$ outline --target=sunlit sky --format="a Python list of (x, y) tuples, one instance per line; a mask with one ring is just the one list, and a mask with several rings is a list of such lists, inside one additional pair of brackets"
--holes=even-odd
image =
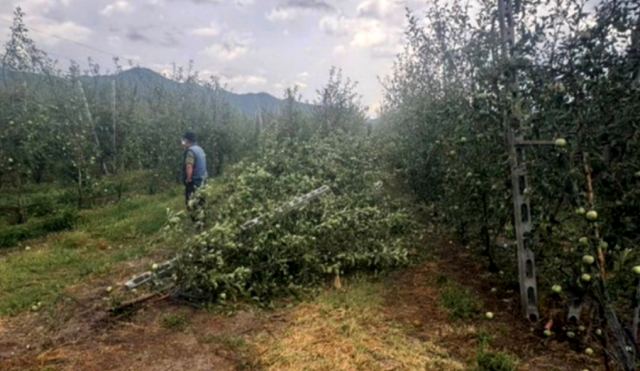
[(316, 91), (326, 83), (331, 65), (342, 68), (345, 75), (359, 83), (358, 90), (373, 116), (382, 98), (382, 87), (378, 79), (390, 73), (395, 54), (402, 50), (406, 8), (419, 12), (428, 1), (422, 0), (1, 0), (0, 5), (0, 41), (3, 45), (8, 37), (13, 8), (20, 5), (27, 14), (26, 22), (36, 43), (64, 66), (71, 58), (85, 66), (89, 55), (106, 70), (113, 70), (112, 55), (119, 56), (126, 66), (126, 61), (161, 72), (168, 73), (173, 63), (185, 66), (192, 60), (201, 77), (216, 75), (231, 90), (239, 93), (264, 91), (280, 97), (286, 87), (297, 85), (304, 99), (312, 101), (316, 98)]

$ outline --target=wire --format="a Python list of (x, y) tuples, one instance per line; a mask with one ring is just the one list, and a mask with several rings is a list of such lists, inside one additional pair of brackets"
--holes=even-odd
[[(27, 31), (33, 31), (40, 34), (49, 36), (54, 38), (72, 43), (89, 50), (109, 56), (114, 58), (127, 59), (123, 58), (117, 54), (98, 48), (92, 46), (78, 41), (47, 32), (37, 28), (31, 26), (25, 25)], [(14, 22), (10, 21), (6, 21), (9, 26)], [(0, 19), (1, 24), (3, 20)]]
[(62, 40), (72, 43), (90, 50), (110, 56), (116, 58), (121, 58), (120, 56), (114, 53), (96, 48), (84, 43), (56, 35), (45, 32), (32, 27), (28, 27), (28, 29), (32, 30), (38, 33), (46, 35)]

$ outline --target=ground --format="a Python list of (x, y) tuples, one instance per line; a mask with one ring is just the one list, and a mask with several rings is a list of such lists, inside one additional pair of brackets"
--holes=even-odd
[[(278, 300), (272, 308), (263, 308), (241, 303), (230, 303), (207, 308), (194, 308), (169, 297), (159, 296), (145, 302), (125, 315), (114, 315), (107, 310), (113, 307), (122, 282), (170, 252), (167, 247), (159, 246), (158, 231), (166, 206), (179, 207), (179, 196), (156, 196), (96, 211), (78, 229), (27, 243), (3, 256), (0, 280), (0, 370), (225, 370), (248, 369), (288, 370), (460, 370), (479, 368), (535, 370), (598, 369), (598, 361), (570, 350), (566, 344), (539, 337), (520, 316), (516, 293), (499, 287), (483, 265), (465, 248), (449, 240), (444, 232), (431, 229), (421, 241), (416, 241), (416, 264), (384, 275), (348, 277), (330, 281), (316, 292), (300, 298)], [(496, 314), (492, 320), (483, 316), (488, 310)], [(109, 294), (107, 286), (117, 287)]]

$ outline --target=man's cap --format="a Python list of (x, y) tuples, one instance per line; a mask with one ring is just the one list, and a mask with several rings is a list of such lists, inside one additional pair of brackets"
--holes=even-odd
[(194, 132), (188, 131), (187, 132), (186, 131), (182, 137), (182, 138), (189, 141), (193, 143), (196, 142), (196, 136)]

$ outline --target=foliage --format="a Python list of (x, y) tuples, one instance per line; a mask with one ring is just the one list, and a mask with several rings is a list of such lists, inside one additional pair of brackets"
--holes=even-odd
[[(405, 264), (408, 258), (407, 236), (413, 229), (413, 224), (406, 213), (394, 207), (379, 189), (383, 176), (377, 157), (371, 145), (363, 138), (348, 136), (330, 136), (306, 141), (265, 139), (264, 146), (252, 161), (240, 162), (234, 169), (234, 174), (224, 181), (223, 191), (213, 192), (206, 188), (200, 196), (206, 199), (207, 208), (195, 212), (194, 217), (204, 224), (203, 230), (187, 240), (180, 252), (177, 273), (177, 283), (184, 296), (201, 301), (212, 301), (236, 298), (250, 298), (263, 303), (268, 302), (272, 296), (298, 292), (321, 282), (328, 277), (342, 276), (360, 270), (376, 272)], [(324, 185), (331, 187), (332, 195), (313, 202), (305, 208), (283, 212), (277, 209), (295, 196), (301, 195)], [(248, 220), (260, 216), (264, 222), (244, 232), (240, 226)]]
[[(618, 307), (618, 315), (630, 324), (630, 306), (636, 283), (629, 270), (640, 258), (640, 195), (637, 190), (640, 172), (640, 132), (636, 122), (640, 99), (638, 84), (640, 76), (640, 20), (637, 2), (603, 0), (592, 10), (582, 1), (530, 2), (504, 2), (513, 7), (514, 45), (504, 45), (496, 3), (483, 1), (476, 2), (474, 12), (460, 1), (435, 3), (422, 19), (410, 13), (405, 51), (398, 59), (392, 76), (387, 79), (386, 114), (381, 132), (394, 140), (387, 148), (394, 165), (421, 198), (433, 204), (433, 217), (454, 227), (464, 242), (471, 241), (480, 246), (492, 270), (514, 271), (513, 249), (495, 248), (513, 237), (511, 190), (505, 134), (508, 125), (519, 135), (532, 140), (567, 139), (568, 146), (535, 147), (525, 149), (531, 184), (526, 191), (531, 197), (534, 219), (533, 237), (541, 290), (546, 292), (555, 283), (565, 288), (565, 302), (577, 296), (596, 307), (585, 320), (599, 323), (606, 320), (615, 329), (611, 308)], [(596, 209), (599, 215), (597, 222), (589, 222), (581, 209)], [(614, 330), (616, 340), (607, 342), (621, 349), (625, 346), (619, 330)], [(591, 266), (580, 263), (584, 254), (597, 256), (596, 264)], [(590, 285), (577, 279), (585, 272), (597, 279)], [(587, 244), (577, 243), (581, 236), (586, 236)], [(627, 356), (616, 350), (618, 361)]]
[(365, 109), (361, 104), (359, 100), (359, 96), (356, 92), (357, 83), (353, 82), (348, 77), (345, 81), (342, 74), (342, 70), (333, 67), (329, 73), (329, 80), (325, 87), (318, 91), (318, 100), (316, 104), (314, 115), (314, 119), (322, 133), (334, 133), (338, 132), (355, 133), (362, 133), (366, 120)]
[[(78, 207), (91, 207), (97, 193), (104, 191), (101, 178), (134, 171), (146, 171), (150, 174), (144, 183), (154, 193), (160, 185), (179, 180), (181, 159), (180, 136), (188, 129), (195, 131), (209, 157), (209, 174), (219, 174), (227, 162), (236, 160), (254, 144), (251, 122), (230, 107), (223, 90), (217, 80), (203, 81), (191, 67), (187, 69), (176, 68), (169, 79), (143, 68), (131, 68), (125, 71), (116, 59), (113, 72), (104, 71), (89, 58), (87, 70), (72, 62), (67, 72), (60, 71), (49, 57), (35, 45), (24, 22), (24, 13), (17, 7), (14, 16), (14, 22), (4, 51), (0, 52), (2, 79), (0, 92), (0, 188), (16, 195), (14, 207), (18, 212), (17, 223), (24, 223), (32, 214), (25, 207), (26, 190), (31, 184), (56, 183), (75, 187), (75, 202)], [(123, 184), (114, 184), (111, 188), (120, 195)]]
[(51, 215), (31, 220), (24, 224), (8, 226), (0, 226), (0, 248), (13, 246), (21, 241), (46, 235), (46, 234), (72, 228), (77, 218), (77, 212), (73, 209), (66, 208), (59, 211)]

